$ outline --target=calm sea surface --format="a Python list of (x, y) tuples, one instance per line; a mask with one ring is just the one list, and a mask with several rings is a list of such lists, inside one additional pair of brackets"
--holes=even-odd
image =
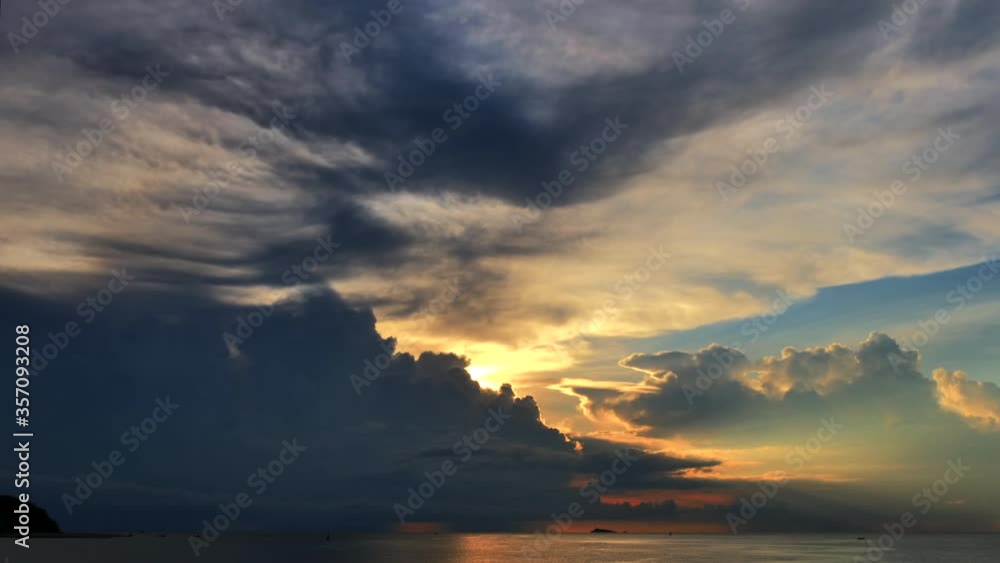
[[(328, 544), (318, 537), (257, 537), (224, 536), (195, 557), (184, 536), (141, 537), (100, 540), (55, 540), (33, 539), (31, 550), (5, 546), (0, 556), (9, 556), (10, 563), (32, 562), (59, 563), (173, 563), (190, 561), (232, 563), (284, 562), (293, 563), (335, 562), (478, 563), (530, 560), (524, 555), (524, 549), (536, 545), (533, 536), (508, 534), (445, 534), (439, 535), (340, 537)], [(867, 544), (852, 537), (836, 535), (760, 535), (734, 536), (706, 535), (580, 535), (563, 535), (544, 548), (534, 561), (577, 563), (605, 562), (852, 562), (858, 557), (865, 561), (931, 563), (1000, 563), (1000, 535), (911, 535), (902, 538), (893, 549), (881, 553), (881, 559), (869, 559), (866, 554)]]

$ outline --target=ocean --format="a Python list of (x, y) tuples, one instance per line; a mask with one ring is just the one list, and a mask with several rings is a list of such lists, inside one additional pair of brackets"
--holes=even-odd
[(285, 562), (290, 563), (342, 562), (347, 563), (484, 563), (518, 561), (533, 561), (557, 563), (636, 562), (744, 563), (771, 562), (804, 563), (864, 561), (927, 563), (1000, 563), (1000, 535), (907, 535), (884, 550), (871, 549), (871, 544), (845, 534), (806, 535), (774, 534), (728, 536), (712, 535), (567, 534), (541, 546), (532, 535), (506, 534), (442, 534), (438, 535), (384, 535), (337, 537), (327, 544), (321, 536), (267, 537), (224, 535), (195, 556), (185, 536), (150, 537), (144, 536), (108, 539), (33, 539), (30, 551), (10, 546), (3, 551), (11, 563), (33, 562), (56, 563), (171, 563), (197, 561), (227, 563)]

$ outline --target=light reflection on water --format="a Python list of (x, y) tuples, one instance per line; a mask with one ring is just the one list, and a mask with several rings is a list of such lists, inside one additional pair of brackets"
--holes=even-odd
[[(439, 535), (398, 535), (339, 537), (325, 544), (320, 536), (270, 537), (224, 536), (195, 558), (185, 536), (123, 538), (106, 540), (55, 540), (33, 539), (31, 551), (9, 547), (0, 552), (0, 556), (10, 556), (10, 563), (33, 562), (167, 563), (186, 562), (254, 563), (263, 562), (313, 563), (324, 562), (489, 563), (527, 560), (525, 549), (535, 545), (536, 538), (529, 535), (503, 534), (443, 534)], [(533, 561), (557, 563), (624, 562), (733, 562), (742, 563), (785, 562), (792, 563), (853, 562), (857, 556), (866, 561), (867, 544), (847, 535), (747, 535), (735, 536), (709, 535), (604, 535), (572, 534), (563, 536), (548, 544)], [(901, 539), (894, 549), (884, 552), (880, 561), (890, 563), (1000, 563), (1000, 535), (910, 535)]]

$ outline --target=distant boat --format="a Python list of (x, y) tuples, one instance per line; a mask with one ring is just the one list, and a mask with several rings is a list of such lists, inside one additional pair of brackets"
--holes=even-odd
[(600, 528), (595, 528), (590, 532), (591, 534), (600, 533), (618, 533), (616, 532), (611, 530)]
[(325, 538), (325, 543), (330, 543), (331, 541), (331, 534), (328, 530), (328, 533)]

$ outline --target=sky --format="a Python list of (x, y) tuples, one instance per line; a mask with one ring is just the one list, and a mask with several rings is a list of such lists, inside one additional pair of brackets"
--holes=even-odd
[[(31, 498), (70, 531), (197, 530), (244, 490), (251, 498), (232, 530), (529, 531), (544, 529), (576, 503), (584, 509), (568, 526), (721, 532), (878, 530), (910, 510), (920, 531), (1000, 531), (1000, 339), (1000, 192), (995, 155), (1000, 138), (1000, 6), (990, 1), (816, 2), (777, 0), (571, 2), (547, 0), (242, 1), (73, 1), (44, 12), (35, 1), (13, 0), (3, 3), (0, 61), (0, 313), (6, 326), (31, 326), (31, 421), (38, 446)], [(112, 459), (124, 460), (94, 488), (85, 479)]]

